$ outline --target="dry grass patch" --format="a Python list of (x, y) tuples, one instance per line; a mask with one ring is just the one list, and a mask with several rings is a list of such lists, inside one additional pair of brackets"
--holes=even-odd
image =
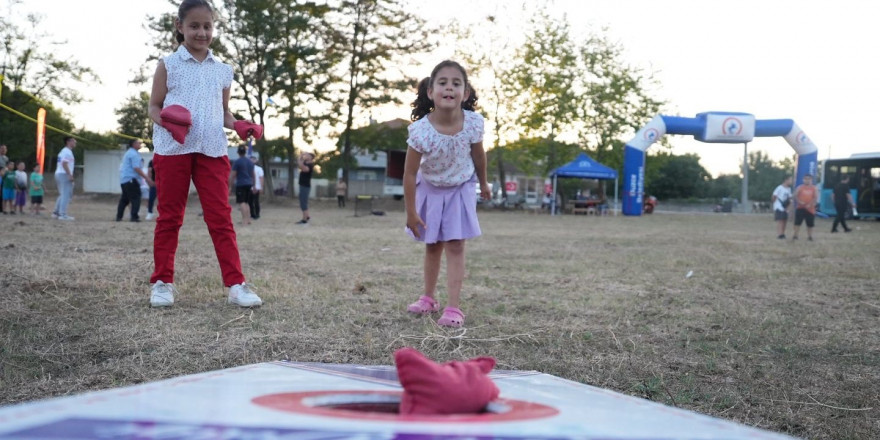
[(74, 200), (72, 224), (31, 217), (0, 217), (3, 264), (0, 315), (0, 402), (5, 404), (100, 389), (257, 362), (281, 359), (391, 365), (393, 348), (414, 345), (438, 360), (484, 355), (496, 356), (501, 368), (540, 371), (765, 428), (810, 438), (876, 439), (880, 433), (880, 222), (857, 222), (858, 232), (830, 235), (828, 222), (819, 221), (815, 243), (775, 240), (773, 220), (766, 216), (660, 214), (638, 218), (551, 217), (516, 213), (481, 212), (484, 236), (468, 243), (468, 271), (463, 299), (467, 330), (442, 330), (430, 319), (407, 316), (402, 310), (420, 294), (422, 248), (403, 235), (403, 212), (389, 212), (386, 217), (352, 217), (352, 211), (318, 204), (309, 227), (294, 226), (300, 212), (289, 206), (265, 205), (263, 218), (250, 227), (237, 227), (244, 269), (266, 305), (251, 311), (228, 306), (209, 236), (193, 202), (181, 233), (176, 284), (180, 294), (173, 309), (153, 310), (147, 306), (152, 257), (152, 224), (113, 223), (114, 201), (84, 198)]

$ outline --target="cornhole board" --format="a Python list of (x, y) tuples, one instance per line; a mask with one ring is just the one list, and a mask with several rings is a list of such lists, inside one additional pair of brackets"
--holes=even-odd
[(79, 439), (247, 440), (330, 439), (393, 440), (489, 440), (612, 439), (785, 439), (789, 437), (532, 371), (494, 371), (491, 376), (501, 390), (501, 398), (483, 414), (448, 416), (400, 416), (386, 410), (399, 400), (400, 389), (394, 367), (286, 362), (267, 362), (115, 389), (15, 405), (0, 408), (0, 439), (34, 440)]

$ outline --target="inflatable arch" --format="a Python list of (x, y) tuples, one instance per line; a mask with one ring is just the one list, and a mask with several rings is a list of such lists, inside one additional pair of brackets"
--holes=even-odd
[(624, 190), (622, 211), (624, 215), (637, 216), (642, 214), (644, 194), (645, 151), (665, 134), (691, 135), (698, 141), (710, 143), (747, 143), (755, 137), (768, 137), (783, 136), (798, 155), (795, 184), (800, 184), (805, 174), (816, 174), (818, 149), (792, 119), (756, 120), (752, 114), (729, 112), (706, 112), (698, 114), (693, 118), (659, 115), (655, 117), (644, 127), (637, 132), (635, 137), (626, 144), (624, 155)]

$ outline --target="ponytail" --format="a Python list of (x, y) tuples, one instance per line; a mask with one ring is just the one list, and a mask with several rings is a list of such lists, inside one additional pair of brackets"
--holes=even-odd
[(468, 93), (468, 99), (462, 102), (462, 110), (475, 111), (477, 105), (478, 97), (476, 92), (474, 88), (469, 84), (468, 84), (466, 89)]
[(417, 97), (411, 104), (412, 109), (411, 116), (411, 121), (417, 121), (434, 110), (434, 104), (428, 95), (428, 91), (431, 81), (431, 77), (426, 77), (419, 82), (417, 88)]

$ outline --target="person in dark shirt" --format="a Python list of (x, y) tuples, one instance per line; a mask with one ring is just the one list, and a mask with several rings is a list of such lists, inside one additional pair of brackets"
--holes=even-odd
[(307, 152), (300, 155), (299, 162), (299, 167), (300, 171), (299, 178), (299, 201), (302, 212), (302, 219), (296, 224), (303, 225), (307, 225), (310, 219), (308, 207), (312, 174), (315, 165), (314, 162), (315, 156), (312, 154)]
[(230, 187), (234, 184), (236, 197), (236, 202), (239, 206), (242, 217), (242, 223), (248, 226), (251, 222), (249, 203), (253, 187), (254, 165), (252, 161), (245, 157), (247, 150), (245, 146), (240, 146), (237, 150), (239, 157), (232, 165), (230, 180)]
[(850, 178), (848, 175), (844, 175), (838, 184), (833, 188), (832, 197), (836, 212), (836, 216), (832, 228), (831, 232), (834, 233), (838, 232), (837, 228), (840, 223), (843, 227), (845, 232), (850, 232), (851, 230), (847, 225), (845, 219), (846, 214), (854, 203), (851, 195), (849, 182)]

